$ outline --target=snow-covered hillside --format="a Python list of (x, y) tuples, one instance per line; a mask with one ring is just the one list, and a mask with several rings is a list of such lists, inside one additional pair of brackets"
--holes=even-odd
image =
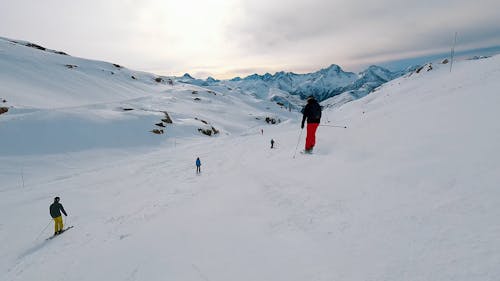
[[(304, 136), (300, 129), (300, 115), (246, 94), (233, 95), (192, 85), (148, 82), (148, 73), (139, 81), (127, 81), (129, 73), (116, 80), (104, 79), (93, 62), (73, 58), (80, 67), (66, 70), (62, 55), (29, 50), (0, 41), (0, 98), (5, 98), (10, 109), (0, 117), (0, 280), (21, 280), (285, 280), (289, 281), (428, 280), (470, 281), (496, 280), (500, 274), (500, 223), (500, 190), (500, 153), (499, 94), (500, 56), (480, 60), (456, 62), (450, 74), (448, 66), (440, 66), (391, 81), (369, 95), (334, 109), (325, 109), (314, 155), (294, 154), (298, 139), (302, 148)], [(75, 228), (47, 242), (53, 227), (47, 208), (58, 195), (69, 214), (65, 222)], [(166, 126), (164, 135), (151, 134), (147, 130), (164, 115), (162, 111), (169, 112), (174, 122)], [(216, 137), (206, 137), (195, 131), (201, 121), (194, 118), (206, 120), (223, 132)], [(96, 89), (90, 102), (84, 97), (95, 80), (110, 86)], [(278, 125), (266, 125), (260, 118), (269, 114), (283, 120)], [(194, 163), (197, 156), (202, 160), (202, 174), (196, 175)], [(47, 78), (58, 66), (63, 70), (52, 80)], [(277, 142), (277, 149), (269, 149), (271, 137)], [(79, 75), (88, 77), (90, 82), (78, 83)], [(137, 90), (122, 90), (138, 82)], [(18, 53), (33, 51), (31, 59)], [(347, 129), (329, 126), (347, 125)]]
[[(38, 154), (72, 152), (89, 149), (104, 148), (120, 148), (155, 145), (181, 137), (196, 137), (202, 135), (198, 129), (209, 130), (223, 134), (244, 133), (250, 128), (266, 126), (265, 117), (284, 122), (293, 115), (272, 102), (260, 100), (250, 95), (229, 95), (193, 85), (174, 82), (172, 78), (130, 70), (117, 64), (88, 60), (61, 54), (61, 52), (41, 50), (42, 46), (22, 41), (14, 41), (0, 38), (0, 100), (6, 99), (0, 106), (9, 108), (8, 114), (2, 115), (0, 119), (2, 139), (0, 144), (0, 155)], [(165, 111), (172, 118), (173, 126), (161, 121), (165, 118)], [(149, 132), (155, 129), (164, 130), (164, 134), (156, 135)]]

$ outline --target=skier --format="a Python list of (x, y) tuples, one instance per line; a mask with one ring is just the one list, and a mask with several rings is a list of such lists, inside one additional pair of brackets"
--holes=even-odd
[(197, 169), (196, 171), (197, 173), (201, 173), (201, 162), (198, 156), (196, 160), (196, 165)]
[(275, 148), (274, 147), (274, 143), (275, 143), (274, 139), (271, 139), (271, 149)]
[(301, 129), (303, 129), (307, 118), (307, 131), (305, 147), (304, 153), (312, 153), (313, 148), (315, 144), (315, 134), (320, 122), (321, 116), (321, 107), (314, 97), (312, 95), (308, 97), (306, 106), (302, 109), (303, 117), (301, 125)]
[(57, 235), (63, 232), (63, 221), (62, 217), (61, 212), (66, 216), (67, 216), (67, 214), (64, 209), (62, 205), (62, 204), (59, 203), (60, 198), (59, 197), (55, 197), (54, 199), (54, 203), (51, 204), (49, 210), (50, 210), (50, 214), (53, 219), (55, 223), (55, 228), (54, 235)]

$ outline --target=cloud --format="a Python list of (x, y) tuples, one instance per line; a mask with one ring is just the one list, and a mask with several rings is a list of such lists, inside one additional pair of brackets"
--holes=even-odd
[(397, 1), (391, 0), (367, 2), (363, 1), (324, 1), (320, 0), (298, 1), (254, 1), (243, 1), (239, 19), (227, 32), (227, 37), (237, 45), (244, 53), (257, 54), (264, 59), (271, 56), (295, 58), (298, 65), (307, 61), (317, 64), (323, 62), (324, 66), (330, 63), (348, 62), (354, 60), (363, 61), (387, 59), (417, 54), (434, 52), (449, 48), (455, 31), (459, 32), (460, 44), (477, 47), (483, 47), (493, 42), (500, 43), (492, 38), (500, 39), (500, 17), (496, 14), (500, 7), (500, 1), (482, 1), (478, 2), (462, 1)]
[(222, 77), (247, 75), (251, 71), (262, 73), (282, 70), (300, 72), (315, 70), (333, 63), (338, 64), (349, 70), (356, 70), (368, 64), (441, 52), (449, 49), (456, 30), (459, 36), (457, 49), (486, 47), (500, 44), (500, 18), (497, 14), (500, 7), (498, 0), (467, 1), (463, 0), (408, 1), (394, 0), (365, 1), (347, 0), (182, 0), (101, 0), (72, 1), (0, 0), (0, 36), (29, 40), (82, 57), (111, 61), (141, 70), (158, 71), (162, 74), (182, 74), (186, 72)]

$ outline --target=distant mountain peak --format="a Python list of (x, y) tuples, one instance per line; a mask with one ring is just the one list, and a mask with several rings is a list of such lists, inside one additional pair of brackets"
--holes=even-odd
[(189, 73), (185, 73), (182, 77), (183, 78), (190, 79), (194, 79)]
[(338, 65), (334, 64), (331, 64), (329, 67), (321, 69), (320, 72), (337, 72), (335, 73), (343, 72), (342, 68)]
[(244, 80), (254, 80), (261, 79), (261, 76), (259, 74), (255, 73), (253, 74), (248, 76), (243, 79)]
[(210, 83), (216, 82), (220, 82), (220, 80), (218, 80), (210, 76), (205, 80), (208, 82), (212, 82)]

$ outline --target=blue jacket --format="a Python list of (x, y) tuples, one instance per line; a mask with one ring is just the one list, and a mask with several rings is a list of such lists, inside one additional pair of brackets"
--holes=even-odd
[(201, 166), (201, 160), (200, 162), (199, 157), (196, 161), (196, 166)]

